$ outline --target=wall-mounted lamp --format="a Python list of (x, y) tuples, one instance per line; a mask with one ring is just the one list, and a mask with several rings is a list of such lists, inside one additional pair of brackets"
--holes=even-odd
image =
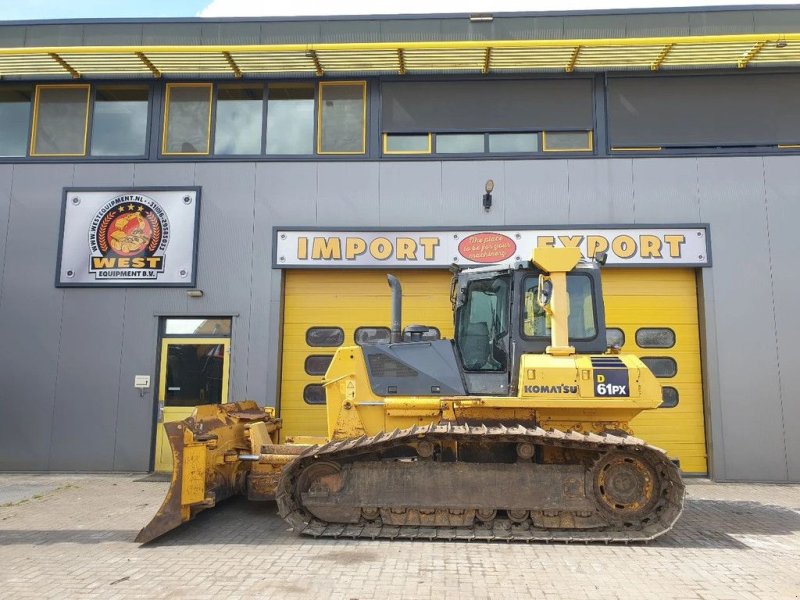
[(494, 183), (492, 179), (488, 179), (485, 185), (485, 193), (482, 198), (483, 202), (483, 209), (487, 212), (491, 209), (492, 203), (492, 197), (491, 193), (494, 188)]
[(199, 298), (203, 297), (204, 293), (203, 290), (197, 289), (190, 289), (186, 291), (187, 296), (191, 297), (192, 298)]

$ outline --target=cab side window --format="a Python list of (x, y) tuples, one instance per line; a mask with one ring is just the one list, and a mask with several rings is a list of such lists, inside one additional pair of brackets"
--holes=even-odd
[[(570, 339), (581, 340), (587, 340), (596, 337), (597, 333), (592, 282), (588, 276), (577, 273), (567, 275), (567, 289), (569, 297), (570, 314), (568, 319)], [(550, 317), (538, 301), (538, 277), (530, 277), (525, 280), (524, 287), (523, 318), (523, 336), (528, 337), (547, 337), (551, 335), (551, 322)]]

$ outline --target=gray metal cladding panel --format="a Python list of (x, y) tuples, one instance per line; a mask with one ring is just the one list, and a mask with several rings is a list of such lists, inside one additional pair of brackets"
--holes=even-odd
[[(260, 227), (271, 227), (275, 225), (312, 225), (317, 223), (317, 191), (318, 187), (317, 174), (317, 163), (306, 162), (284, 163), (273, 163), (264, 162), (256, 164), (256, 194), (255, 198), (256, 220)], [(353, 182), (349, 182), (347, 186), (354, 186)]]
[(381, 38), (385, 41), (425, 41), (441, 39), (441, 20), (435, 19), (429, 20), (407, 19), (398, 19), (396, 20), (388, 20), (380, 22)]
[(247, 347), (246, 340), (249, 323), (251, 268), (258, 263), (271, 264), (266, 261), (265, 249), (271, 247), (271, 228), (256, 232), (254, 223), (255, 171), (254, 163), (199, 163), (196, 168), (195, 185), (201, 186), (202, 194), (200, 217), (197, 287), (205, 292), (202, 298), (190, 299), (189, 306), (195, 314), (219, 315), (236, 314), (231, 351), (236, 353), (236, 359), (231, 365), (229, 394), (232, 399), (243, 395), (246, 384)]
[(151, 23), (143, 24), (142, 39), (143, 45), (197, 45), (203, 43), (202, 34), (202, 23)]
[(48, 468), (56, 471), (72, 470), (113, 471), (113, 463), (118, 402), (118, 386), (120, 373), (122, 332), (126, 307), (124, 290), (110, 289), (71, 289), (65, 291), (61, 325), (55, 401)]
[(586, 15), (564, 16), (564, 39), (572, 39), (613, 38), (622, 38), (626, 36), (627, 15), (619, 14), (621, 15)]
[(378, 202), (379, 182), (379, 168), (378, 163), (335, 162), (317, 164), (318, 174), (317, 182), (318, 186), (317, 196), (318, 200), (317, 213), (318, 222), (330, 226), (366, 226), (379, 225)]
[[(0, 165), (0, 273), (2, 273), (2, 267), (4, 260), (9, 220), (12, 185), (12, 181), (14, 165)], [(0, 276), (0, 305), (2, 302), (3, 284), (3, 280)]]
[(69, 46), (78, 46), (83, 45), (83, 25), (79, 24), (41, 24), (43, 25), (28, 26), (26, 31), (25, 42), (25, 47), (46, 47)]
[(382, 131), (393, 132), (477, 131), (488, 130), (524, 130), (593, 129), (593, 112), (592, 81), (588, 79), (562, 80), (540, 80), (508, 80), (441, 82), (387, 82), (382, 85)]
[(265, 44), (317, 43), (321, 40), (320, 31), (320, 23), (311, 21), (297, 21), (293, 22), (267, 22), (261, 23), (260, 43)]
[(236, 22), (234, 23), (220, 23), (203, 23), (201, 33), (203, 44), (210, 45), (224, 45), (228, 44), (235, 45), (260, 44), (260, 39), (261, 27), (259, 23)]
[(505, 224), (511, 226), (561, 225), (569, 221), (569, 205), (563, 200), (569, 196), (568, 160), (540, 160), (538, 161), (504, 161), (505, 180), (504, 199), (505, 208), (504, 213)]
[[(489, 227), (504, 224), (506, 199), (505, 170), (505, 161), (450, 161), (442, 163), (442, 180), (441, 207), (443, 215), (449, 215), (447, 224), (462, 225), (469, 224)], [(486, 212), (483, 207), (482, 200), (486, 183), (490, 179), (494, 180), (493, 203), (490, 211)]]
[(725, 478), (782, 481), (787, 479), (786, 458), (778, 380), (775, 321), (771, 308), (774, 301), (768, 245), (764, 241), (768, 236), (764, 192), (763, 163), (761, 158), (704, 158), (699, 160), (699, 187), (701, 203), (701, 220), (712, 223), (712, 242), (714, 254), (714, 285), (718, 375), (721, 413), (711, 427), (721, 427), (725, 441)]
[(382, 161), (379, 166), (380, 172), (380, 225), (388, 227), (427, 226), (437, 223), (452, 223), (459, 215), (448, 214), (443, 207), (442, 196), (442, 163), (429, 161), (399, 162)]
[(25, 45), (25, 38), (27, 27), (20, 25), (18, 26), (0, 26), (0, 47), (21, 47)]
[(72, 185), (72, 165), (15, 165), (13, 172), (13, 187), (5, 248), (0, 321), (0, 375), (3, 389), (0, 398), (3, 417), (0, 421), (0, 470), (43, 470), (48, 468), (61, 322), (63, 291), (54, 287), (55, 269), (62, 186)]
[(653, 37), (684, 36), (689, 35), (689, 18), (687, 13), (662, 13), (660, 14), (632, 15), (627, 16), (626, 37)]
[(797, 398), (800, 387), (800, 345), (796, 342), (800, 329), (800, 312), (797, 307), (797, 299), (800, 295), (800, 280), (797, 269), (797, 259), (800, 252), (796, 226), (800, 219), (800, 206), (797, 201), (797, 185), (800, 168), (800, 157), (765, 157), (766, 191), (771, 257), (771, 268), (780, 373), (780, 398), (783, 415), (789, 481), (800, 481), (800, 436), (797, 431), (800, 424), (800, 403)]
[(634, 189), (632, 223), (661, 223), (696, 222), (700, 220), (698, 189), (697, 158), (655, 158), (653, 159), (633, 159), (632, 164), (632, 177)]
[(786, 8), (784, 9), (777, 8), (767, 11), (753, 11), (754, 32), (761, 33), (777, 33), (789, 31), (796, 31), (800, 25), (800, 10), (792, 8)]
[(356, 21), (336, 20), (322, 21), (320, 27), (321, 43), (374, 42), (381, 41), (380, 30), (380, 23), (376, 20), (360, 20)]
[(109, 164), (93, 163), (76, 163), (74, 167), (74, 181), (73, 185), (76, 187), (107, 187), (110, 189), (118, 189), (133, 185), (134, 181), (134, 165), (131, 163), (113, 163)]
[(681, 146), (725, 144), (730, 145), (791, 144), (800, 142), (800, 116), (786, 98), (800, 96), (800, 75), (788, 74), (751, 74), (747, 75), (718, 75), (707, 77), (667, 77), (609, 78), (608, 83), (608, 106), (609, 138), (611, 146)]
[(142, 43), (143, 25), (139, 23), (107, 23), (103, 24), (84, 24), (83, 45), (90, 46), (110, 46), (139, 45)]
[(714, 35), (735, 34), (740, 33), (744, 34), (753, 32), (754, 25), (753, 20), (755, 11), (714, 11), (712, 12), (698, 12), (689, 14), (690, 30), (690, 35)]
[(633, 217), (633, 193), (632, 160), (598, 160), (571, 160), (567, 161), (569, 180), (568, 206), (569, 210), (567, 223), (572, 224), (598, 223), (599, 224), (631, 222)]
[(498, 39), (526, 40), (535, 39), (562, 39), (564, 35), (564, 18), (559, 16), (543, 17), (496, 17), (493, 24), (495, 33)]
[[(159, 186), (189, 186), (194, 185), (194, 179), (195, 163), (183, 162), (178, 163), (160, 162), (158, 163), (137, 163), (134, 167), (134, 179), (133, 184), (138, 187)], [(202, 191), (201, 193), (201, 218), (202, 216)]]

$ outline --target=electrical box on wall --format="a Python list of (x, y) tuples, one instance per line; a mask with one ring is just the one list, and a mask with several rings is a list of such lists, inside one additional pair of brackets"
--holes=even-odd
[(148, 389), (150, 386), (150, 375), (135, 375), (134, 382), (134, 387), (137, 389)]

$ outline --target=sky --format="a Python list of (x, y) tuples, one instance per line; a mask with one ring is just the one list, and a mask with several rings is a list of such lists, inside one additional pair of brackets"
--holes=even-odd
[(0, 0), (0, 20), (148, 17), (189, 17), (346, 15), (369, 14), (416, 14), (456, 12), (460, 13), (569, 10), (598, 10), (612, 8), (642, 8), (649, 7), (776, 4), (796, 4), (799, 0), (613, 0), (405, 0), (401, 2), (353, 0), (118, 0), (112, 2), (105, 0)]

